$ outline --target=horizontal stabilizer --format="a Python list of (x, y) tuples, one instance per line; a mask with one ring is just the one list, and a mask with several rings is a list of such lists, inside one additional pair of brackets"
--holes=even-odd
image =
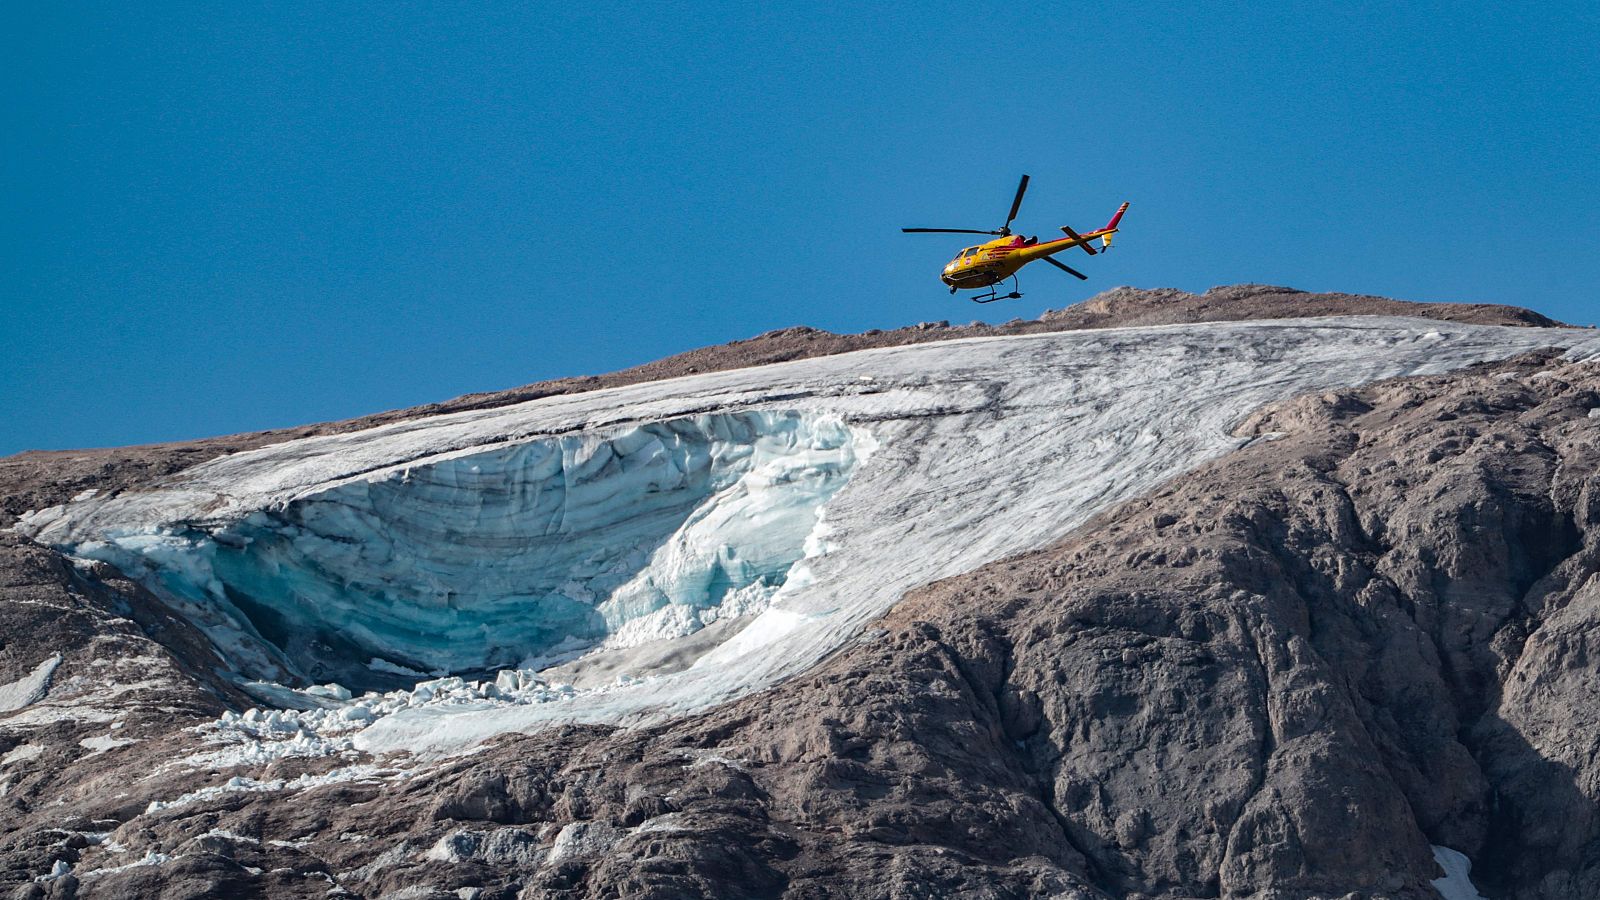
[(1097, 251), (1094, 250), (1088, 241), (1068, 226), (1062, 225), (1061, 229), (1070, 238), (1078, 242), (1076, 246), (1080, 247), (1089, 255), (1095, 255)]

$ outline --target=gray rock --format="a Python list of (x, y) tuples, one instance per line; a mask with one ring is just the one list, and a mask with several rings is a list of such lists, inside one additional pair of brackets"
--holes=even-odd
[[(457, 864), (472, 861), (481, 861), (491, 865), (504, 866), (537, 867), (547, 854), (556, 863), (556, 854), (564, 849), (562, 838), (558, 837), (550, 849), (540, 847), (537, 836), (521, 828), (502, 828), (486, 831), (462, 829), (451, 832), (440, 839), (426, 854), (427, 858), (434, 861)], [(574, 838), (565, 842), (569, 853), (582, 844), (581, 839)], [(561, 833), (581, 827), (575, 824), (567, 826)]]

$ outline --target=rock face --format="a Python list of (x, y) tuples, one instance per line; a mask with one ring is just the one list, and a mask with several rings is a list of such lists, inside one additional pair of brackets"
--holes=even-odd
[[(216, 677), (206, 643), (150, 595), (105, 566), (84, 570), (14, 535), (0, 541), (0, 683), (20, 683), (58, 652), (47, 697), (0, 718), (0, 887), (18, 897), (236, 896), (511, 897), (721, 897), (1434, 898), (1432, 843), (1465, 852), (1485, 896), (1535, 900), (1600, 896), (1600, 697), (1600, 414), (1600, 364), (1568, 362), (1552, 351), (1460, 372), (1306, 396), (1260, 410), (1238, 426), (1252, 443), (1140, 498), (1106, 511), (1056, 545), (915, 590), (851, 645), (803, 675), (703, 714), (637, 730), (574, 726), (502, 738), (474, 754), (432, 763), (357, 755), (183, 772), (168, 765), (191, 727), (249, 703)], [(11, 466), (18, 503), (138, 477), (123, 468), (48, 477), (38, 457)], [(145, 451), (143, 466), (173, 465), (163, 451)]]

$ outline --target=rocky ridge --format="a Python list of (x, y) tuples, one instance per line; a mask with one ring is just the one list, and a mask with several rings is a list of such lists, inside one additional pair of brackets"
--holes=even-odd
[(220, 456), (290, 439), (357, 430), (420, 417), (503, 406), (539, 398), (860, 350), (964, 338), (1127, 326), (1345, 315), (1402, 315), (1484, 325), (1547, 327), (1562, 324), (1527, 309), (1494, 304), (1418, 303), (1344, 293), (1313, 293), (1282, 287), (1246, 284), (1214, 288), (1198, 295), (1172, 289), (1115, 288), (1062, 310), (1045, 312), (1038, 321), (1017, 319), (997, 326), (979, 322), (954, 327), (947, 321), (925, 322), (899, 329), (837, 334), (805, 326), (785, 328), (740, 341), (689, 351), (633, 368), (607, 374), (556, 379), (505, 390), (464, 395), (449, 400), (342, 421), (174, 443), (103, 449), (27, 452), (0, 459), (0, 528), (25, 511), (57, 505), (84, 489), (114, 491), (132, 487)]

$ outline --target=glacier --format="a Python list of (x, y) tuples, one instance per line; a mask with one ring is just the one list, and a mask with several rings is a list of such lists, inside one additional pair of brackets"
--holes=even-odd
[(381, 686), (416, 675), (537, 667), (590, 648), (685, 636), (720, 618), (744, 616), (763, 608), (814, 543), (819, 511), (873, 446), (870, 436), (835, 417), (771, 410), (692, 416), (535, 440), (388, 470), (380, 476), (350, 480), (233, 518), (112, 531), (76, 552), (132, 571), (186, 608), (248, 678), (330, 680), (358, 687)]
[[(327, 745), (376, 752), (450, 753), (499, 733), (565, 720), (638, 724), (738, 697), (804, 670), (849, 641), (873, 639), (868, 624), (911, 589), (1057, 540), (1092, 515), (1252, 440), (1232, 432), (1253, 409), (1290, 396), (1404, 375), (1433, 374), (1554, 345), (1579, 358), (1600, 355), (1594, 331), (1477, 326), (1407, 318), (1350, 317), (1131, 328), (968, 339), (868, 350), (414, 419), (356, 432), (301, 438), (209, 461), (141, 490), (88, 496), (22, 517), (19, 530), (75, 556), (110, 561), (163, 595), (213, 637), (239, 676), (291, 706), (267, 728), (234, 716), (227, 741), (268, 741), (292, 733), (297, 754)], [(318, 678), (365, 690), (305, 689)]]

